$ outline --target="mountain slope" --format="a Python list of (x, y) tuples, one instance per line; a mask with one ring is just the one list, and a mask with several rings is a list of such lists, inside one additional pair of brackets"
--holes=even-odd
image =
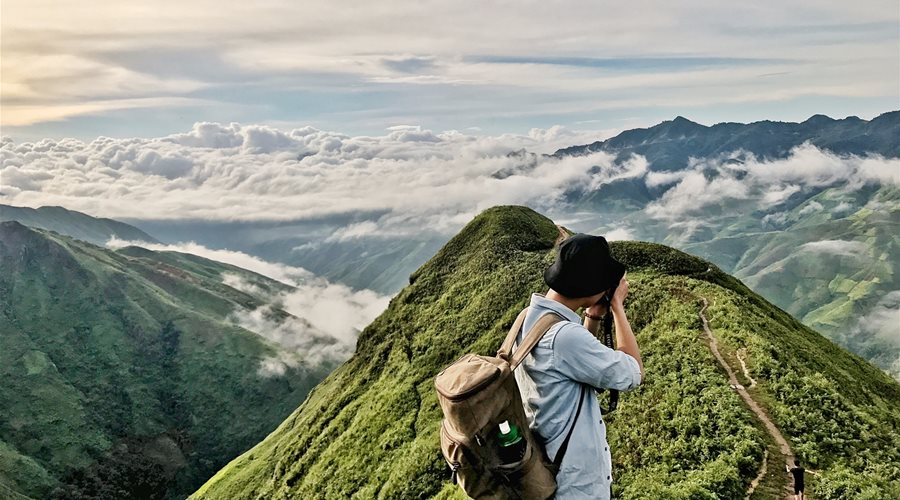
[[(739, 348), (757, 385), (753, 389), (800, 458), (823, 473), (810, 484), (821, 498), (843, 498), (862, 491), (874, 498), (896, 494), (900, 471), (900, 385), (867, 363), (837, 347), (706, 262), (661, 245), (615, 242), (613, 252), (628, 265), (632, 291), (626, 304), (642, 348), (647, 374), (645, 384), (624, 396), (608, 427), (616, 473), (615, 492), (623, 498), (741, 498), (773, 444), (731, 387), (701, 337), (700, 311), (705, 298), (710, 304), (705, 314), (719, 338), (719, 349), (732, 359)], [(545, 292), (540, 273), (554, 259), (553, 244), (559, 232), (553, 222), (525, 207), (495, 207), (479, 215), (413, 275), (385, 312), (362, 332), (354, 356), (312, 391), (307, 400), (266, 439), (219, 471), (192, 498), (464, 498), (448, 480), (449, 474), (438, 450), (439, 412), (432, 381), (439, 370), (468, 351), (492, 354), (531, 292)], [(773, 471), (782, 466), (778, 457), (768, 456)]]
[(17, 221), (24, 225), (49, 230), (84, 241), (103, 246), (112, 237), (128, 241), (159, 242), (151, 236), (137, 228), (125, 223), (110, 219), (92, 217), (86, 214), (56, 206), (46, 206), (35, 209), (26, 207), (19, 207), (0, 204), (0, 221)]
[[(882, 186), (866, 198), (871, 202), (856, 203), (839, 188), (826, 190), (783, 213), (777, 226), (764, 230), (735, 231), (727, 227), (708, 241), (682, 245), (684, 250), (707, 257), (747, 283), (750, 287), (821, 333), (900, 378), (900, 342), (897, 338), (896, 316), (889, 315), (898, 308), (891, 298), (900, 295), (900, 200), (900, 189)], [(842, 213), (836, 208), (851, 205), (856, 207)]]
[[(115, 252), (15, 222), (1, 222), (0, 227), (0, 421), (0, 490), (36, 498), (165, 498), (191, 491), (224, 463), (260, 439), (288, 414), (332, 367), (298, 363), (280, 376), (270, 376), (259, 369), (270, 358), (294, 354), (239, 326), (230, 315), (268, 304), (270, 297), (291, 287), (250, 272), (195, 256), (130, 247)], [(222, 282), (226, 275), (248, 284), (238, 289)], [(273, 308), (272, 316), (286, 318), (286, 312)]]

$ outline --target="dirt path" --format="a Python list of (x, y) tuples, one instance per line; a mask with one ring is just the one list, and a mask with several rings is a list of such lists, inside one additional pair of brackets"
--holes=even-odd
[[(738, 381), (734, 372), (719, 352), (717, 340), (710, 329), (708, 321), (704, 313), (709, 304), (706, 298), (702, 298), (703, 304), (699, 314), (702, 321), (703, 330), (708, 340), (710, 349), (719, 363), (725, 370), (728, 375), (730, 384), (738, 393), (747, 405), (764, 425), (766, 429), (779, 446), (786, 463), (793, 460), (794, 455), (788, 442), (761, 407)], [(759, 480), (764, 476), (767, 465), (764, 459), (761, 472), (751, 485), (748, 496), (758, 484)], [(755, 385), (755, 381), (747, 375), (752, 385)], [(744, 364), (741, 360), (742, 367)], [(744, 366), (745, 374), (747, 373)]]
[(758, 474), (752, 481), (746, 493), (745, 500), (749, 500), (751, 496), (761, 481), (764, 477), (767, 471), (768, 450), (766, 450), (764, 454), (763, 460)]
[(754, 388), (757, 384), (756, 380), (752, 378), (752, 377), (749, 373), (743, 357), (745, 350), (743, 348), (737, 351), (736, 356), (741, 366), (745, 378), (749, 380), (751, 384), (746, 388), (750, 389)]

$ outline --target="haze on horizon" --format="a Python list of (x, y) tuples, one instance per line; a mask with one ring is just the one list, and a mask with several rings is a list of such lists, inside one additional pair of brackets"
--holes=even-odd
[(606, 2), (495, 2), (390, 2), (342, 4), (273, 0), (223, 3), (206, 0), (110, 3), (102, 6), (68, 0), (6, 0), (2, 6), (2, 75), (0, 81), (2, 134), (19, 142), (43, 138), (158, 137), (188, 130), (197, 122), (260, 124), (285, 130), (307, 126), (354, 135), (381, 135), (390, 126), (413, 125), (436, 131), (458, 130), (468, 134), (524, 133), (557, 125), (602, 136), (682, 115), (702, 123), (772, 119), (798, 122), (818, 112), (837, 118), (854, 115), (867, 119), (900, 105), (900, 8), (891, 0), (727, 3), (703, 1), (665, 2), (657, 0), (636, 5)]

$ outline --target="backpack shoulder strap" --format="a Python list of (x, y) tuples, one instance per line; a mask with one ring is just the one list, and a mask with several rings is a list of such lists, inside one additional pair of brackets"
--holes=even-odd
[(510, 370), (514, 371), (517, 367), (532, 350), (540, 340), (553, 325), (564, 320), (558, 314), (550, 312), (541, 316), (524, 338), (522, 343), (511, 356), (509, 360)]
[(525, 307), (519, 314), (510, 329), (506, 337), (497, 353), (498, 356), (509, 363), (511, 350), (516, 340), (518, 333), (523, 325), (525, 317), (529, 308)]
[(571, 426), (553, 461), (554, 466), (557, 471), (560, 469), (563, 458), (567, 450), (570, 439), (572, 435), (583, 405), (585, 394), (586, 386), (582, 384), (580, 394), (579, 402), (576, 413)]

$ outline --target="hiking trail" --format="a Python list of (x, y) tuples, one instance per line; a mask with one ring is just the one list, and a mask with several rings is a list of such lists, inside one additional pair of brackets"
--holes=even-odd
[(742, 348), (736, 352), (736, 356), (741, 366), (745, 378), (749, 380), (751, 384), (746, 388), (750, 389), (754, 388), (757, 384), (756, 380), (749, 374), (747, 367), (745, 363), (744, 356), (746, 349)]
[[(754, 400), (745, 387), (740, 384), (734, 372), (719, 351), (717, 340), (710, 328), (705, 312), (709, 305), (708, 300), (702, 296), (703, 306), (698, 313), (701, 319), (704, 334), (709, 343), (709, 347), (717, 361), (727, 373), (730, 384), (764, 425), (767, 431), (778, 444), (786, 463), (794, 459), (794, 455), (790, 445), (759, 404)], [(764, 457), (760, 472), (751, 484), (747, 494), (747, 499), (765, 474), (767, 467), (767, 459)], [(756, 386), (756, 381), (749, 376), (742, 358), (738, 357), (746, 376), (751, 382), (751, 387)]]
[(752, 481), (747, 491), (745, 496), (745, 500), (749, 500), (751, 496), (761, 481), (764, 477), (767, 471), (768, 450), (765, 450), (763, 460), (758, 474)]

